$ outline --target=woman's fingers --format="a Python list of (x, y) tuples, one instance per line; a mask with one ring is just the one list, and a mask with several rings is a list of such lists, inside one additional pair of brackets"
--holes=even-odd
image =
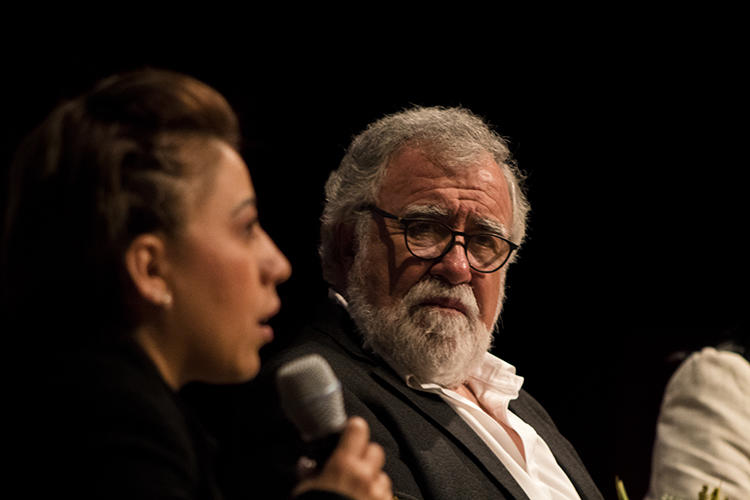
[(363, 460), (368, 463), (376, 470), (381, 470), (385, 463), (385, 453), (382, 447), (375, 443), (369, 443), (366, 448), (365, 452), (363, 456)]
[(367, 448), (369, 441), (369, 427), (364, 419), (355, 416), (350, 418), (343, 432), (336, 450), (338, 452), (360, 456), (364, 454)]
[(370, 486), (370, 497), (379, 500), (393, 500), (392, 483), (388, 475), (384, 472), (380, 471), (375, 481), (372, 482)]
[(359, 417), (352, 417), (343, 432), (338, 445), (318, 476), (303, 481), (295, 490), (297, 494), (312, 489), (320, 489), (338, 492), (358, 500), (392, 500), (392, 486), (390, 478), (383, 472), (382, 468), (385, 462), (385, 452), (379, 444), (369, 442), (369, 428), (366, 422)]

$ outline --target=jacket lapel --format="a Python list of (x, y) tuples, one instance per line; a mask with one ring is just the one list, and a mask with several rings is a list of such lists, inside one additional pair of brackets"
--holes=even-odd
[[(572, 446), (559, 432), (545, 411), (542, 417), (535, 408), (525, 400), (519, 399), (510, 402), (510, 410), (532, 427), (548, 446), (558, 464), (566, 474), (579, 494), (583, 498), (602, 498), (601, 494), (583, 465), (577, 453)], [(526, 399), (532, 399), (527, 394)]]
[(463, 448), (468, 456), (473, 456), (486, 473), (491, 477), (504, 489), (513, 495), (513, 498), (528, 499), (525, 493), (512, 476), (476, 433), (457, 415), (453, 409), (438, 396), (430, 393), (426, 393), (409, 388), (397, 375), (388, 369), (378, 366), (373, 371), (374, 377), (407, 399), (414, 409), (435, 426), (440, 428), (453, 439), (456, 444)]

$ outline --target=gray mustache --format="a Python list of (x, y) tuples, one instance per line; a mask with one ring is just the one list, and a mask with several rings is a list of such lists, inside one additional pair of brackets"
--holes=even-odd
[(429, 299), (439, 298), (456, 300), (460, 302), (466, 310), (469, 317), (473, 319), (479, 317), (479, 310), (477, 302), (470, 285), (464, 285), (452, 286), (433, 278), (429, 278), (421, 281), (415, 284), (407, 293), (404, 298), (405, 305), (410, 308), (423, 302)]

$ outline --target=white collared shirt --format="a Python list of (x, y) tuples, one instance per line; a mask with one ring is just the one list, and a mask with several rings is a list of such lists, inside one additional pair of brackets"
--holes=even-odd
[[(509, 402), (517, 398), (524, 378), (516, 375), (515, 367), (487, 352), (482, 364), (475, 369), (466, 384), (470, 387), (481, 407), (454, 391), (432, 383), (422, 383), (412, 375), (406, 375), (405, 379), (410, 388), (437, 394), (452, 407), (461, 418), (471, 427), (503, 464), (530, 499), (581, 499), (569, 478), (557, 463), (548, 446), (535, 430), (508, 409)], [(513, 429), (522, 441), (525, 454), (524, 458), (506, 430), (500, 422)]]

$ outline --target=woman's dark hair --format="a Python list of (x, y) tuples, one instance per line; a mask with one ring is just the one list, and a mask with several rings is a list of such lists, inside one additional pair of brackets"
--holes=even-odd
[[(3, 314), (11, 326), (35, 329), (76, 325), (81, 332), (128, 330), (133, 327), (126, 305), (131, 284), (124, 274), (123, 256), (128, 245), (136, 235), (154, 230), (173, 235), (181, 226), (181, 191), (186, 176), (194, 175), (196, 168), (178, 160), (179, 144), (194, 137), (215, 137), (238, 149), (239, 129), (236, 115), (219, 92), (188, 76), (164, 70), (146, 69), (113, 76), (100, 82), (90, 92), (58, 106), (22, 143), (10, 167), (0, 254), (0, 271)], [(42, 338), (64, 335), (60, 330)]]

